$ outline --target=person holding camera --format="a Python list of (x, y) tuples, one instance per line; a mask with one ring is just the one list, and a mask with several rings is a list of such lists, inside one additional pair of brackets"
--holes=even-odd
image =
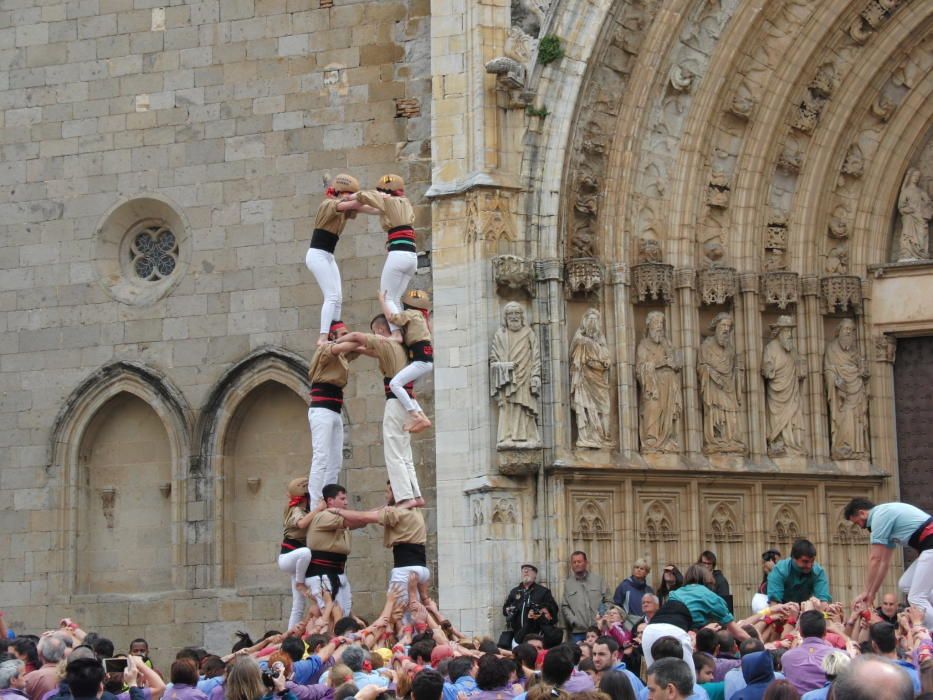
[(228, 669), (226, 681), (224, 687), (224, 695), (226, 700), (297, 700), (295, 695), (286, 686), (285, 672), (271, 670), (261, 671), (259, 665), (251, 656), (242, 655), (235, 657)]
[[(538, 570), (533, 564), (526, 563), (521, 566), (521, 582), (509, 592), (503, 605), (503, 612), (508, 628), (500, 642), (501, 647), (506, 642), (508, 648), (521, 643), (526, 635), (533, 633), (542, 635), (546, 642), (551, 641), (545, 646), (552, 646), (561, 640), (560, 632), (555, 629), (554, 624), (558, 614), (558, 606), (550, 590), (536, 582)], [(549, 633), (556, 634), (556, 641), (548, 639)], [(510, 634), (512, 639), (506, 639)]]

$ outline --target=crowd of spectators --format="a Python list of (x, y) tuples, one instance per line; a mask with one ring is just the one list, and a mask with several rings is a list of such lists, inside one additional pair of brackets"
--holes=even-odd
[(506, 631), (496, 638), (464, 636), (420, 590), (418, 573), (411, 573), (407, 586), (390, 587), (382, 612), (370, 622), (342, 610), (326, 589), (320, 591), (323, 608), (309, 591), (303, 619), (286, 631), (268, 631), (257, 643), (242, 633), (230, 651), (183, 648), (172, 661), (151, 659), (146, 639), (134, 639), (125, 651), (67, 617), (53, 630), (8, 630), (0, 615), (0, 700), (347, 700), (594, 700), (823, 700), (933, 700), (933, 650), (926, 608), (899, 603), (895, 593), (885, 593), (876, 609), (871, 588), (847, 606), (830, 598), (827, 572), (816, 563), (816, 548), (807, 540), (797, 540), (786, 559), (775, 549), (761, 555), (764, 577), (751, 615), (737, 620), (729, 586), (713, 552), (705, 551), (682, 573), (673, 565), (664, 566), (657, 592), (650, 584), (651, 562), (635, 560), (631, 574), (611, 592), (580, 550), (572, 554), (560, 603), (537, 580), (538, 570), (532, 563), (521, 566), (521, 582), (507, 594), (503, 608)]

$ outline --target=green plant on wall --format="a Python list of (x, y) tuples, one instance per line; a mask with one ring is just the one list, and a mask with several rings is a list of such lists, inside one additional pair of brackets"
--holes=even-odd
[(529, 116), (543, 118), (547, 117), (550, 113), (546, 107), (537, 108), (530, 105), (526, 107), (526, 112)]
[(543, 65), (546, 65), (558, 60), (564, 56), (564, 52), (559, 38), (554, 35), (546, 35), (540, 39), (538, 49), (537, 58), (537, 62)]

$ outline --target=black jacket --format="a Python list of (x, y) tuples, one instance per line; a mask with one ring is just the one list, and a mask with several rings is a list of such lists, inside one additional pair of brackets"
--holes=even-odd
[[(559, 608), (549, 589), (534, 582), (530, 587), (526, 588), (520, 584), (510, 591), (503, 605), (503, 614), (507, 620), (508, 627), (517, 634), (525, 627), (525, 633), (539, 632), (542, 624), (556, 624)], [(542, 610), (547, 609), (551, 616), (550, 623), (544, 618), (528, 620), (528, 613), (535, 608)]]

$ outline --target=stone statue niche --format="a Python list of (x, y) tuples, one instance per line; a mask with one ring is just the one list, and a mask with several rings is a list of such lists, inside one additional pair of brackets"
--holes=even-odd
[(828, 342), (825, 350), (823, 368), (829, 408), (831, 443), (831, 456), (835, 459), (868, 459), (870, 455), (868, 431), (868, 364), (859, 350), (856, 325), (852, 319), (843, 319), (836, 327), (834, 339)]
[(571, 343), (570, 352), (571, 404), (575, 414), (577, 431), (576, 447), (599, 449), (612, 446), (611, 430), (610, 369), (611, 364), (609, 348), (601, 328), (601, 314), (596, 308), (589, 308), (584, 314)]
[(540, 408), (541, 368), (539, 344), (536, 334), (526, 323), (524, 307), (517, 302), (509, 302), (504, 306), (502, 325), (495, 333), (490, 350), (490, 388), (499, 408), (497, 439), (497, 449), (532, 449), (541, 447), (538, 419)]
[(703, 407), (704, 452), (708, 454), (728, 453), (741, 454), (746, 451), (741, 421), (742, 399), (740, 368), (734, 342), (734, 321), (731, 313), (721, 312), (714, 317), (709, 326), (710, 335), (701, 344), (698, 360), (699, 389)]
[(639, 434), (642, 451), (646, 453), (676, 453), (680, 452), (679, 429), (683, 405), (680, 374), (683, 363), (666, 334), (666, 318), (662, 311), (650, 311), (646, 319), (646, 333), (637, 346), (635, 373), (640, 388), (639, 399)]
[(805, 442), (805, 421), (801, 399), (801, 383), (806, 375), (805, 360), (798, 354), (794, 338), (795, 322), (790, 315), (782, 315), (771, 325), (772, 339), (764, 349), (761, 370), (766, 386), (767, 437), (769, 456), (806, 456)]
[(933, 216), (933, 205), (929, 194), (921, 181), (921, 170), (911, 167), (906, 174), (899, 195), (897, 205), (900, 223), (900, 232), (896, 255), (897, 262), (930, 259), (929, 240), (930, 221)]

